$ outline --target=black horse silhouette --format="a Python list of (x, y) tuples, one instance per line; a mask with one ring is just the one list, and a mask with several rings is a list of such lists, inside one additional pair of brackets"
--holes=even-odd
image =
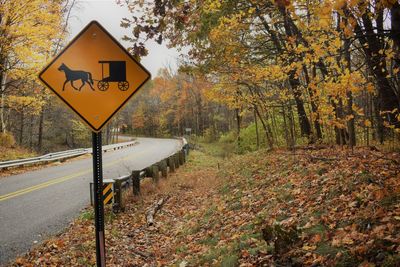
[[(63, 62), (60, 67), (58, 69), (59, 71), (63, 71), (65, 73), (66, 79), (63, 85), (63, 87), (62, 91), (64, 91), (66, 83), (70, 82), (72, 87), (76, 90), (80, 91), (85, 84), (87, 83), (93, 91), (95, 90), (93, 87), (93, 81), (91, 73), (89, 72), (78, 70), (72, 70), (68, 68)], [(77, 80), (81, 80), (82, 84), (79, 88), (76, 88), (73, 83), (73, 82)]]

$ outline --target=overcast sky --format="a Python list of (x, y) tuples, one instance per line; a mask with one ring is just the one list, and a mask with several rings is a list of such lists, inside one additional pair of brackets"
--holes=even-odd
[[(129, 34), (129, 30), (120, 27), (120, 22), (122, 18), (126, 17), (130, 18), (130, 14), (127, 9), (116, 4), (114, 0), (80, 0), (78, 5), (73, 10), (72, 14), (73, 16), (70, 20), (70, 31), (71, 35), (69, 39), (71, 39), (77, 34), (92, 20), (96, 20), (110, 32), (116, 39), (120, 41), (123, 46), (127, 47), (130, 44), (122, 42), (122, 38), (125, 34)], [(146, 45), (149, 51), (149, 55), (143, 58), (141, 63), (152, 73), (152, 77), (156, 76), (160, 68), (170, 66), (174, 69), (176, 69), (176, 64), (179, 54), (175, 49), (169, 49), (164, 45), (159, 45), (154, 42), (148, 42)]]

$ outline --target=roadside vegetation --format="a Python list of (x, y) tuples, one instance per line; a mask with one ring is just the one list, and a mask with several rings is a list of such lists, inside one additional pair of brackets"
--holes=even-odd
[[(117, 130), (123, 133), (145, 136), (171, 137), (190, 134), (207, 142), (224, 143), (223, 153), (243, 153), (261, 148), (285, 147), (291, 149), (299, 145), (316, 144), (334, 144), (342, 146), (381, 146), (393, 150), (399, 148), (399, 111), (400, 5), (398, 1), (346, 1), (342, 0), (322, 1), (186, 1), (116, 1), (133, 14), (121, 21), (121, 27), (126, 28), (128, 34), (123, 38), (129, 45), (129, 51), (137, 57), (145, 57), (148, 52), (143, 41), (151, 39), (185, 51), (177, 68), (163, 68), (112, 121), (104, 130), (104, 145), (115, 141)], [(70, 0), (51, 1), (47, 0), (16, 0), (3, 3), (0, 10), (0, 29), (2, 33), (0, 51), (0, 133), (13, 136), (17, 147), (38, 153), (42, 153), (90, 145), (90, 131), (36, 79), (36, 74), (66, 45), (69, 35), (69, 21), (80, 1)], [(22, 10), (28, 12), (29, 16), (21, 16)]]
[[(277, 149), (273, 151), (261, 150), (240, 155), (231, 155), (229, 160), (214, 156), (214, 152), (204, 148), (200, 151), (192, 151), (187, 164), (183, 166), (175, 173), (155, 184), (150, 180), (142, 181), (142, 197), (133, 198), (131, 194), (126, 195), (127, 207), (123, 213), (115, 214), (107, 209), (106, 230), (107, 261), (109, 266), (258, 266), (274, 264), (278, 266), (397, 266), (400, 261), (400, 229), (399, 154), (394, 152), (382, 152), (369, 148), (358, 148), (353, 151), (326, 146), (309, 146), (293, 151)], [(45, 242), (14, 262), (11, 266), (41, 266), (46, 265), (91, 266), (95, 265), (95, 249), (93, 215), (91, 209), (87, 209), (70, 226), (65, 232)], [(155, 218), (155, 225), (147, 226), (145, 212), (155, 201), (168, 196), (167, 201)]]
[(35, 155), (35, 153), (25, 148), (22, 148), (17, 146), (13, 136), (9, 134), (5, 133), (0, 133), (0, 161), (3, 161), (17, 159), (36, 156)]

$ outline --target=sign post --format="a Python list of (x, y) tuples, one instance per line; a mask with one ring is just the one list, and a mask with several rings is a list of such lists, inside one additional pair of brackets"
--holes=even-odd
[(103, 186), (102, 155), (102, 147), (101, 130), (110, 120), (151, 77), (150, 73), (109, 33), (97, 21), (92, 21), (45, 67), (39, 75), (39, 79), (85, 122), (92, 129), (94, 202), (96, 239), (96, 256), (97, 266), (105, 267), (105, 244), (104, 221)]
[(102, 158), (102, 141), (101, 132), (92, 132), (92, 144), (93, 172), (94, 196), (95, 227), (96, 245), (96, 256), (97, 266), (101, 267), (105, 266), (105, 245), (104, 222), (104, 215), (103, 192), (103, 181)]

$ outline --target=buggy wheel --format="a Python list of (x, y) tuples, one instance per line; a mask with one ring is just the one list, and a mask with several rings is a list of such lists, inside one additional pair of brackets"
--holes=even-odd
[(99, 81), (97, 85), (98, 89), (101, 91), (106, 91), (109, 87), (109, 86), (108, 82), (104, 81)]
[(121, 91), (125, 91), (129, 89), (129, 83), (126, 81), (120, 81), (122, 82), (118, 82), (118, 87)]

